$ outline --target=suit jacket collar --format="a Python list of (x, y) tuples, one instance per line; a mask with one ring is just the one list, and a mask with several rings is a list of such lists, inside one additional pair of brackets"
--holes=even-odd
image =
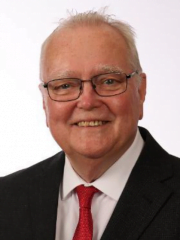
[(169, 200), (172, 193), (172, 191), (163, 183), (172, 177), (172, 165), (168, 160), (169, 156), (158, 144), (152, 137), (148, 131), (140, 127), (141, 134), (145, 141), (145, 145), (143, 150), (130, 176), (126, 186), (119, 200), (110, 220), (104, 233), (101, 240), (116, 240), (120, 239), (127, 240), (134, 240), (138, 239), (143, 232), (148, 226), (152, 220), (165, 203), (165, 202)]

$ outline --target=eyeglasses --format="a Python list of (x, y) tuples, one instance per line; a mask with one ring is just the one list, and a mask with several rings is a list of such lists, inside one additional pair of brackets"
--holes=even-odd
[(55, 79), (43, 84), (43, 87), (48, 89), (47, 90), (50, 98), (55, 101), (61, 102), (65, 102), (75, 100), (79, 98), (83, 91), (83, 86), (85, 82), (91, 82), (92, 87), (97, 94), (102, 97), (109, 97), (117, 95), (124, 93), (127, 89), (128, 79), (132, 78), (135, 74), (138, 74), (138, 71), (135, 71), (128, 75), (124, 73), (119, 72), (115, 72), (97, 75), (92, 77), (90, 80), (83, 80), (76, 78), (69, 78)]

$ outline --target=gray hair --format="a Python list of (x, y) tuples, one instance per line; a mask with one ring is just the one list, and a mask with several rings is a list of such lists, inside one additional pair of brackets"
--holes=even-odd
[(128, 50), (128, 57), (130, 66), (135, 70), (136, 70), (140, 73), (142, 72), (142, 68), (141, 67), (137, 50), (135, 40), (135, 33), (133, 27), (128, 24), (122, 21), (115, 19), (113, 15), (109, 15), (105, 13), (106, 8), (103, 8), (103, 9), (97, 12), (92, 10), (87, 12), (79, 13), (69, 12), (69, 17), (65, 19), (61, 19), (58, 26), (44, 42), (41, 49), (41, 62), (42, 62), (45, 49), (47, 44), (50, 40), (52, 35), (56, 32), (66, 28), (72, 28), (79, 26), (100, 26), (104, 24), (105, 24), (113, 28), (118, 31), (125, 40)]

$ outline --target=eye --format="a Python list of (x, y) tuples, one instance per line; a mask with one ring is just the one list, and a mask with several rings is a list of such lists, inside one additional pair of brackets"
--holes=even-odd
[(56, 86), (55, 85), (54, 90), (64, 89), (67, 89), (71, 87), (70, 84), (64, 84)]
[(108, 74), (104, 74), (100, 75), (96, 78), (94, 82), (95, 82), (95, 85), (98, 85), (104, 87), (113, 87), (117, 85), (117, 86), (122, 84), (123, 82), (124, 84), (125, 76), (124, 74), (116, 73), (110, 73)]
[(111, 85), (115, 83), (117, 81), (113, 79), (108, 79), (104, 81), (104, 84)]

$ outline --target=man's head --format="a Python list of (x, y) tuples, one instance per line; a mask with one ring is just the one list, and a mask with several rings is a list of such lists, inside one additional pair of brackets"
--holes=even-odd
[(46, 48), (53, 35), (57, 32), (58, 32), (62, 29), (73, 29), (74, 27), (87, 26), (94, 26), (98, 27), (99, 25), (100, 29), (102, 25), (107, 25), (117, 31), (121, 35), (122, 35), (126, 42), (127, 46), (127, 51), (129, 64), (133, 67), (131, 68), (137, 69), (141, 74), (142, 70), (140, 63), (138, 53), (136, 47), (134, 35), (135, 37), (135, 34), (133, 28), (128, 24), (122, 21), (112, 18), (111, 15), (107, 15), (103, 12), (98, 12), (88, 11), (90, 12), (78, 13), (80, 14), (71, 15), (66, 19), (62, 19), (59, 24), (59, 25), (52, 33), (44, 42), (42, 46), (41, 52), (40, 71), (40, 77), (43, 81), (42, 76), (42, 67), (45, 51), (46, 53)]
[[(114, 163), (129, 147), (132, 143), (136, 133), (138, 120), (142, 118), (143, 114), (143, 104), (145, 97), (146, 86), (145, 81), (145, 74), (141, 73), (141, 68), (133, 37), (133, 33), (130, 27), (126, 24), (113, 20), (108, 16), (101, 15), (95, 12), (88, 12), (71, 17), (63, 22), (50, 36), (43, 44), (41, 58), (41, 80), (46, 83), (54, 79), (75, 78), (85, 80), (91, 79), (95, 76), (102, 74), (118, 72), (125, 73), (129, 75), (137, 70), (138, 74), (134, 74), (131, 78), (127, 79), (127, 90), (120, 94), (113, 96), (99, 96), (95, 91), (89, 81), (83, 83), (83, 88), (79, 97), (75, 100), (63, 102), (53, 101), (48, 95), (47, 89), (41, 85), (41, 89), (43, 96), (43, 101), (47, 125), (50, 129), (53, 136), (57, 142), (70, 158), (74, 168), (79, 159), (93, 159), (103, 163), (104, 170)], [(63, 89), (69, 89), (69, 85), (62, 85)], [(103, 82), (103, 84), (113, 84), (110, 78), (111, 83)]]

